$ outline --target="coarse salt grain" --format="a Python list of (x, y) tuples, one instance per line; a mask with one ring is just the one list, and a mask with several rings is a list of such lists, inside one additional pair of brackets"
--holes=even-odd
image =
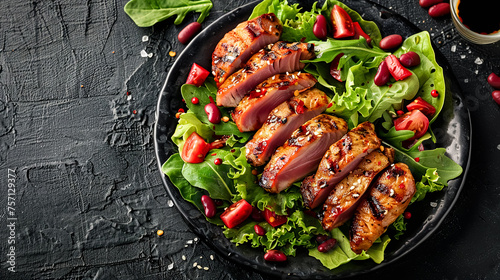
[(152, 58), (153, 57), (153, 53), (149, 53), (147, 56), (149, 57), (147, 58)]
[(437, 202), (430, 202), (430, 206), (432, 207), (436, 207), (437, 206)]
[(461, 55), (460, 57), (461, 59), (465, 59), (466, 57), (466, 55)]
[(500, 150), (500, 143), (497, 147), (498, 150)]
[(483, 60), (481, 58), (477, 57), (474, 62), (475, 64), (479, 65), (483, 64)]
[(148, 55), (148, 54), (145, 50), (141, 50), (140, 54), (142, 58), (143, 57), (147, 57)]
[(193, 244), (193, 240), (189, 240), (185, 243), (188, 244)]
[(457, 46), (456, 45), (452, 45), (451, 48), (451, 52), (456, 52), (456, 51)]
[(169, 208), (170, 207), (173, 207), (174, 206), (174, 202), (172, 200), (168, 200), (167, 204)]
[(167, 266), (167, 270), (172, 270), (174, 266), (174, 263), (172, 263)]
[(146, 35), (145, 34), (142, 38), (142, 42), (145, 42), (149, 40), (149, 37)]
[(199, 240), (196, 236), (194, 239), (195, 243), (196, 242)]

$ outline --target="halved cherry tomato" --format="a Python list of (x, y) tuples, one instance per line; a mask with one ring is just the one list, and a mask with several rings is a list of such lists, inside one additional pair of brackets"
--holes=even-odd
[(190, 70), (188, 77), (186, 81), (186, 84), (191, 84), (199, 87), (203, 84), (205, 80), (208, 76), (210, 74), (208, 70), (205, 69), (199, 65), (195, 63), (194, 62)]
[(287, 222), (287, 216), (283, 215), (278, 215), (270, 209), (266, 208), (264, 211), (264, 217), (267, 222), (273, 227), (276, 227), (283, 224)]
[(228, 228), (232, 228), (238, 225), (248, 218), (252, 212), (252, 207), (246, 200), (242, 199), (235, 203), (230, 206), (221, 214), (220, 218)]
[(412, 72), (411, 72), (403, 66), (402, 66), (397, 57), (391, 54), (385, 58), (386, 63), (390, 73), (397, 81), (402, 80), (412, 75)]
[(188, 138), (184, 144), (181, 154), (181, 158), (188, 163), (199, 163), (203, 162), (206, 155), (211, 148), (209, 144), (200, 136), (194, 131)]
[(338, 68), (339, 61), (340, 59), (344, 54), (345, 53), (341, 53), (337, 55), (331, 63), (330, 66), (330, 72), (331, 76), (340, 82), (342, 82), (341, 75), (341, 69)]
[(428, 117), (431, 117), (436, 111), (435, 107), (424, 100), (420, 97), (417, 97), (413, 102), (409, 103), (406, 107), (409, 111), (418, 110)]
[(336, 39), (350, 37), (354, 35), (354, 26), (352, 20), (349, 15), (344, 9), (337, 5), (335, 5), (332, 10), (330, 18), (332, 22), (334, 29), (334, 38)]
[(365, 38), (367, 43), (370, 44), (371, 42), (371, 37), (365, 33), (361, 27), (358, 22), (353, 22), (354, 30), (354, 39), (358, 39), (360, 36)]
[(428, 128), (429, 124), (429, 120), (421, 111), (417, 110), (413, 110), (394, 120), (394, 126), (397, 131), (402, 130), (409, 130), (415, 133), (413, 137), (407, 140), (410, 141), (422, 137), (426, 132)]

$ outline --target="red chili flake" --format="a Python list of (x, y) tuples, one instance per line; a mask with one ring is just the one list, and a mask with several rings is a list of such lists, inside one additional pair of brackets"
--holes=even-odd
[(399, 188), (403, 189), (404, 188), (405, 188), (404, 182), (403, 184), (402, 182), (399, 186)]
[(185, 99), (182, 99), (182, 102), (185, 103)]
[(405, 212), (404, 215), (405, 220), (406, 219), (410, 219), (412, 215), (411, 214), (410, 212)]
[(418, 158), (417, 156), (415, 159), (416, 162), (419, 162), (420, 160), (419, 156)]
[(392, 84), (389, 84), (388, 87), (391, 88), (392, 86)]
[(130, 94), (130, 92), (127, 91), (126, 94), (128, 97)]
[(301, 99), (296, 107), (295, 111), (299, 114), (301, 114), (305, 112), (304, 102)]
[(435, 98), (436, 98), (440, 95), (439, 94), (437, 90), (433, 89), (431, 92), (431, 96)]
[(196, 105), (197, 104), (199, 103), (199, 99), (197, 97), (193, 97), (191, 100), (191, 103)]
[(331, 104), (330, 102), (327, 106), (327, 108), (329, 108), (333, 106), (332, 102)]
[(178, 109), (178, 112), (184, 113), (186, 111), (182, 108)]
[(133, 114), (137, 114), (137, 111), (135, 110), (132, 111)]
[(401, 110), (397, 110), (396, 114), (397, 112), (397, 115), (403, 115), (404, 113), (405, 112)]
[(251, 175), (257, 175), (258, 173), (259, 172), (255, 169), (253, 169), (251, 173), (253, 174)]
[(210, 102), (215, 104), (215, 101), (214, 101), (212, 96), (209, 96), (209, 98)]
[(211, 156), (215, 156), (216, 154), (217, 153), (212, 153)]
[(235, 149), (232, 149), (230, 150), (232, 154), (233, 153), (235, 152)]
[(378, 161), (378, 165), (380, 166), (381, 165), (381, 161)]
[(215, 166), (216, 165), (218, 165), (222, 164), (222, 159), (218, 158), (217, 157), (214, 161)]

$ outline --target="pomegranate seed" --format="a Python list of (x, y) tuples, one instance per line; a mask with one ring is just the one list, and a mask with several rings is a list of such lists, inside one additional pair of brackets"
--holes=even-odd
[(199, 99), (197, 97), (193, 97), (191, 100), (192, 104), (196, 104), (195, 105), (199, 103)]
[(439, 94), (437, 90), (433, 89), (431, 92), (431, 96), (435, 98), (436, 98), (440, 95)]
[(410, 219), (411, 217), (411, 213), (409, 212), (405, 212), (404, 215), (405, 220), (406, 219)]
[(182, 108), (178, 109), (178, 112), (184, 113), (186, 111)]
[(265, 235), (266, 232), (264, 228), (261, 226), (257, 224), (255, 225), (254, 226), (254, 231), (255, 231), (257, 235), (261, 236)]
[(217, 157), (214, 161), (215, 166), (216, 165), (218, 165), (222, 164), (222, 159), (218, 158)]

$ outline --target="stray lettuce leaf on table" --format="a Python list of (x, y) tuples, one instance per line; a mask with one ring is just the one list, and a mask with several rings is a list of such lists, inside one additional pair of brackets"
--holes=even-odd
[(201, 13), (197, 21), (201, 24), (213, 6), (211, 0), (194, 0), (196, 1), (188, 0), (130, 0), (124, 7), (125, 13), (140, 27), (148, 27), (173, 16), (177, 16), (174, 22), (177, 25), (181, 23), (189, 12), (199, 12)]

